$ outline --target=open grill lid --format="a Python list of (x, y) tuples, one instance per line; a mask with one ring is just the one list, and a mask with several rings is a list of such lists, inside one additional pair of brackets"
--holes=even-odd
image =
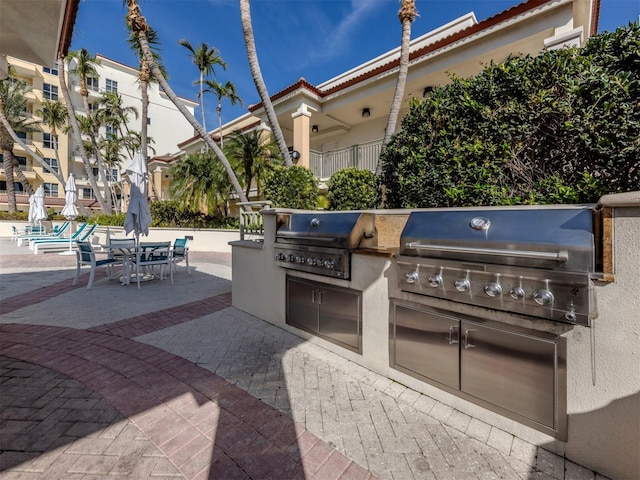
[(278, 219), (279, 225), (276, 232), (276, 242), (282, 244), (307, 245), (348, 249), (353, 249), (357, 247), (363, 237), (370, 238), (375, 234), (375, 215), (371, 213), (353, 212), (315, 212), (313, 213), (293, 213), (279, 214)]
[(400, 238), (400, 254), (402, 255), (506, 265), (512, 265), (590, 273), (594, 272), (594, 247), (593, 208), (587, 205), (573, 206), (524, 206), (412, 211)]

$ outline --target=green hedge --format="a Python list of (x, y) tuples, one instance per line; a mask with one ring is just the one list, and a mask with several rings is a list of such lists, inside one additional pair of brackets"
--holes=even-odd
[(584, 48), (549, 51), (535, 57), (511, 58), (500, 64), (490, 64), (478, 75), (469, 79), (453, 78), (451, 84), (435, 89), (424, 101), (415, 101), (403, 121), (401, 129), (382, 152), (382, 179), (385, 186), (385, 206), (393, 208), (482, 205), (595, 202), (602, 194), (640, 190), (640, 25), (635, 24), (592, 38)]
[(298, 166), (290, 167), (276, 167), (266, 180), (264, 188), (264, 197), (272, 202), (272, 207), (290, 208), (299, 209), (317, 209), (318, 182), (309, 168)]
[(343, 169), (333, 174), (330, 178), (327, 185), (328, 190), (327, 194), (329, 210), (350, 210), (373, 209), (379, 206), (380, 200), (379, 178), (372, 172), (368, 170), (363, 170), (351, 167)]

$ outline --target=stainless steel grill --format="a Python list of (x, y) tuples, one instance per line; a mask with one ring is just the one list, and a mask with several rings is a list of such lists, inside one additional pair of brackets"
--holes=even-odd
[(276, 264), (282, 267), (343, 279), (351, 279), (351, 254), (363, 238), (372, 238), (375, 234), (375, 217), (372, 213), (350, 212), (315, 212), (278, 214), (276, 235), (274, 247)]
[(586, 325), (597, 315), (592, 285), (592, 276), (595, 270), (594, 211), (591, 206), (537, 206), (533, 207), (500, 207), (415, 211), (410, 214), (400, 239), (400, 254), (397, 258), (399, 288), (408, 292), (533, 316), (555, 321)]

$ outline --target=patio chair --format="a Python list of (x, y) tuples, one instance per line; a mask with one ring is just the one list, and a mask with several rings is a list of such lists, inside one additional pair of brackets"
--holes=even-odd
[(24, 233), (18, 234), (16, 240), (18, 243), (18, 245), (21, 245), (22, 239), (32, 237), (42, 236), (46, 235), (46, 226), (34, 225), (36, 226), (26, 225)]
[[(90, 242), (84, 241), (78, 241), (76, 243), (78, 250), (76, 251), (77, 259), (77, 265), (76, 274), (72, 285), (77, 285), (79, 279), (80, 271), (83, 266), (88, 265), (91, 269), (87, 289), (91, 288), (93, 283), (96, 269), (100, 267), (106, 267), (111, 268), (112, 265), (118, 262), (118, 260), (111, 258), (107, 258), (99, 260), (96, 259), (96, 254)], [(99, 252), (103, 254), (107, 252)]]
[(151, 245), (143, 245), (136, 249), (136, 254), (131, 256), (130, 262), (135, 265), (135, 272), (138, 289), (140, 289), (140, 281), (145, 269), (152, 269), (156, 266), (160, 266), (160, 279), (164, 279), (164, 271), (165, 265), (169, 269), (171, 284), (174, 284), (171, 251), (171, 242), (159, 242)]
[[(61, 239), (54, 239), (47, 241), (35, 242), (34, 249), (34, 254), (55, 251), (62, 251), (69, 248), (70, 239), (59, 238)], [(98, 224), (94, 224), (83, 229), (82, 233), (78, 236), (74, 235), (71, 239), (71, 243), (76, 243), (79, 241), (88, 241), (98, 226)]]
[(14, 226), (11, 227), (12, 231), (12, 235), (11, 240), (16, 242), (19, 235), (19, 230)]
[(22, 235), (17, 238), (17, 243), (20, 247), (24, 242), (29, 243), (36, 240), (41, 240), (61, 238), (64, 233), (70, 226), (70, 222), (66, 221), (60, 226), (55, 228), (53, 232), (49, 234), (45, 233), (26, 235)]
[(176, 264), (184, 260), (187, 268), (188, 274), (190, 274), (190, 270), (188, 254), (188, 248), (187, 244), (188, 240), (185, 236), (185, 238), (177, 238), (174, 242), (172, 249), (172, 261), (171, 265), (175, 270)]

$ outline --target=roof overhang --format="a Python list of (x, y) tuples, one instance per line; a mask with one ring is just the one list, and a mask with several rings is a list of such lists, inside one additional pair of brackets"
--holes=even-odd
[[(71, 43), (72, 35), (80, 0), (2, 0), (0, 20), (0, 56), (10, 56), (40, 65), (53, 67), (59, 53), (66, 56)], [(6, 77), (7, 72), (6, 59), (3, 58), (0, 68), (0, 78)]]

